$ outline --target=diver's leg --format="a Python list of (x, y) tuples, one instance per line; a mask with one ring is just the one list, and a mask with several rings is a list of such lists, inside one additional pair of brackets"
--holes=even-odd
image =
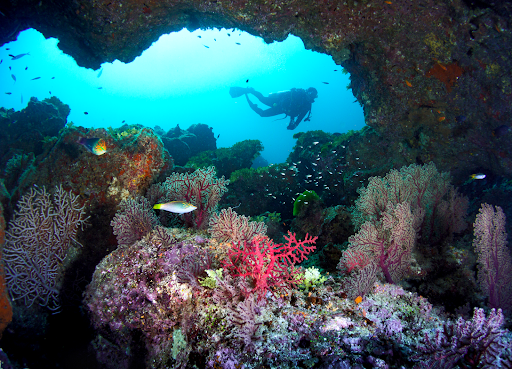
[(260, 108), (255, 104), (251, 102), (247, 95), (246, 96), (248, 103), (252, 110), (262, 117), (268, 117), (277, 115), (283, 113), (282, 110), (276, 107), (271, 107), (270, 109), (264, 110)]
[(262, 103), (270, 107), (273, 107), (276, 102), (276, 101), (275, 97), (266, 97), (261, 93), (257, 91), (252, 88), (248, 88), (247, 91), (247, 93), (251, 93), (252, 94)]

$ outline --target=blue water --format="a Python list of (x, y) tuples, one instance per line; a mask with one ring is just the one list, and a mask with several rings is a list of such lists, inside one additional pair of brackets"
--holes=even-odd
[[(132, 62), (127, 64), (117, 61), (102, 64), (101, 71), (78, 67), (74, 59), (60, 51), (57, 39), (46, 39), (38, 31), (32, 29), (21, 32), (16, 41), (6, 44), (0, 49), (0, 106), (19, 110), (25, 107), (32, 95), (40, 100), (54, 95), (71, 107), (69, 121), (88, 128), (119, 127), (124, 120), (126, 124), (140, 124), (151, 127), (157, 125), (167, 130), (179, 124), (183, 130), (196, 123), (204, 123), (212, 127), (215, 136), (220, 135), (216, 147), (227, 147), (246, 139), (260, 139), (265, 147), (263, 155), (270, 163), (284, 162), (295, 143), (293, 134), (300, 131), (321, 130), (328, 132), (343, 132), (364, 127), (363, 111), (350, 90), (345, 89), (350, 80), (333, 61), (330, 56), (306, 50), (302, 41), (291, 35), (285, 41), (266, 44), (262, 39), (238, 30), (199, 30), (191, 32), (185, 29), (176, 33), (164, 35)], [(250, 86), (265, 94), (289, 89), (315, 87), (319, 96), (313, 105), (311, 121), (302, 123), (293, 132), (286, 129), (289, 119), (275, 120), (283, 116), (262, 118), (252, 111), (243, 97), (233, 99), (227, 94), (230, 86)], [(31, 54), (12, 61), (8, 54), (17, 55), (27, 52)]]

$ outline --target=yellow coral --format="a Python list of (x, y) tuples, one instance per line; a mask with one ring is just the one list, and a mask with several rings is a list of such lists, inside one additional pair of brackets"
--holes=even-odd
[(437, 58), (449, 58), (451, 54), (449, 49), (446, 47), (445, 43), (441, 40), (433, 33), (428, 33), (424, 40), (425, 44), (429, 47), (432, 54)]
[(485, 70), (487, 76), (489, 77), (493, 77), (499, 74), (500, 72), (500, 67), (498, 64), (492, 63), (490, 64), (488, 64)]

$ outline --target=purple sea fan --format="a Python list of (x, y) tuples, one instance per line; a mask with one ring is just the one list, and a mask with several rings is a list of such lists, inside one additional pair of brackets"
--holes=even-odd
[(80, 206), (77, 196), (65, 191), (60, 186), (56, 188), (53, 199), (43, 186), (42, 190), (33, 188), (18, 201), (18, 208), (6, 231), (6, 242), (3, 251), (7, 285), (13, 300), (22, 299), (29, 308), (36, 302), (53, 310), (57, 310), (59, 306), (58, 298), (62, 271), (62, 263), (66, 256), (69, 248), (73, 245), (81, 245), (76, 238), (78, 227), (83, 227), (86, 220), (84, 208)]
[(209, 218), (215, 211), (222, 196), (227, 190), (227, 186), (230, 182), (223, 177), (217, 179), (215, 169), (212, 165), (211, 167), (198, 169), (192, 173), (174, 173), (165, 180), (161, 185), (166, 192), (166, 199), (181, 200), (192, 204), (198, 208), (194, 211), (183, 215), (183, 219), (188, 227), (193, 227), (196, 229), (203, 229), (208, 223)]
[(148, 200), (143, 197), (137, 197), (134, 199), (129, 198), (122, 200), (119, 206), (119, 210), (116, 214), (111, 222), (111, 226), (113, 227), (113, 232), (117, 237), (118, 245), (131, 245), (137, 241), (139, 241), (159, 224), (158, 220)]
[(259, 235), (266, 236), (267, 226), (262, 222), (257, 222), (249, 221), (249, 218), (238, 214), (230, 208), (227, 209), (223, 209), (218, 213), (212, 215), (209, 221), (209, 231), (212, 235), (214, 237), (223, 242), (235, 242), (251, 241), (255, 236)]
[(507, 234), (505, 231), (506, 218), (501, 207), (497, 206), (495, 212), (492, 205), (483, 204), (476, 218), (474, 225), (474, 231), (475, 239), (473, 244), (478, 255), (478, 262), (479, 266), (478, 279), (480, 285), (483, 291), (489, 298), (489, 306), (492, 308), (501, 308), (507, 310), (512, 310), (512, 259), (509, 251), (507, 247)]
[(452, 368), (459, 363), (461, 367), (472, 368), (493, 368), (497, 367), (496, 363), (502, 359), (506, 345), (504, 341), (506, 330), (502, 329), (504, 318), (501, 309), (492, 309), (487, 319), (484, 310), (475, 308), (472, 320), (465, 321), (461, 316), (455, 324), (450, 322), (444, 324), (443, 330), (437, 330), (433, 336), (425, 335), (424, 342), (418, 347), (421, 353), (414, 355), (411, 359), (422, 361), (413, 368)]

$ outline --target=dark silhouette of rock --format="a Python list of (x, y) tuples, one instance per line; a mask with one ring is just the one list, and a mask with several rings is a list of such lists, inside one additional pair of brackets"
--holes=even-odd
[(7, 162), (15, 154), (32, 152), (36, 157), (43, 152), (43, 145), (45, 138), (57, 136), (59, 132), (66, 124), (70, 110), (68, 105), (64, 104), (55, 97), (39, 101), (33, 96), (29, 102), (26, 108), (20, 111), (15, 111), (11, 109), (0, 108), (0, 163), (3, 168)]
[(175, 164), (182, 166), (186, 164), (189, 158), (202, 152), (208, 150), (216, 150), (216, 141), (211, 127), (209, 127), (205, 124), (199, 123), (191, 126), (185, 130), (181, 129), (178, 125), (168, 131), (165, 135), (161, 137), (164, 146), (168, 151), (174, 160)]

